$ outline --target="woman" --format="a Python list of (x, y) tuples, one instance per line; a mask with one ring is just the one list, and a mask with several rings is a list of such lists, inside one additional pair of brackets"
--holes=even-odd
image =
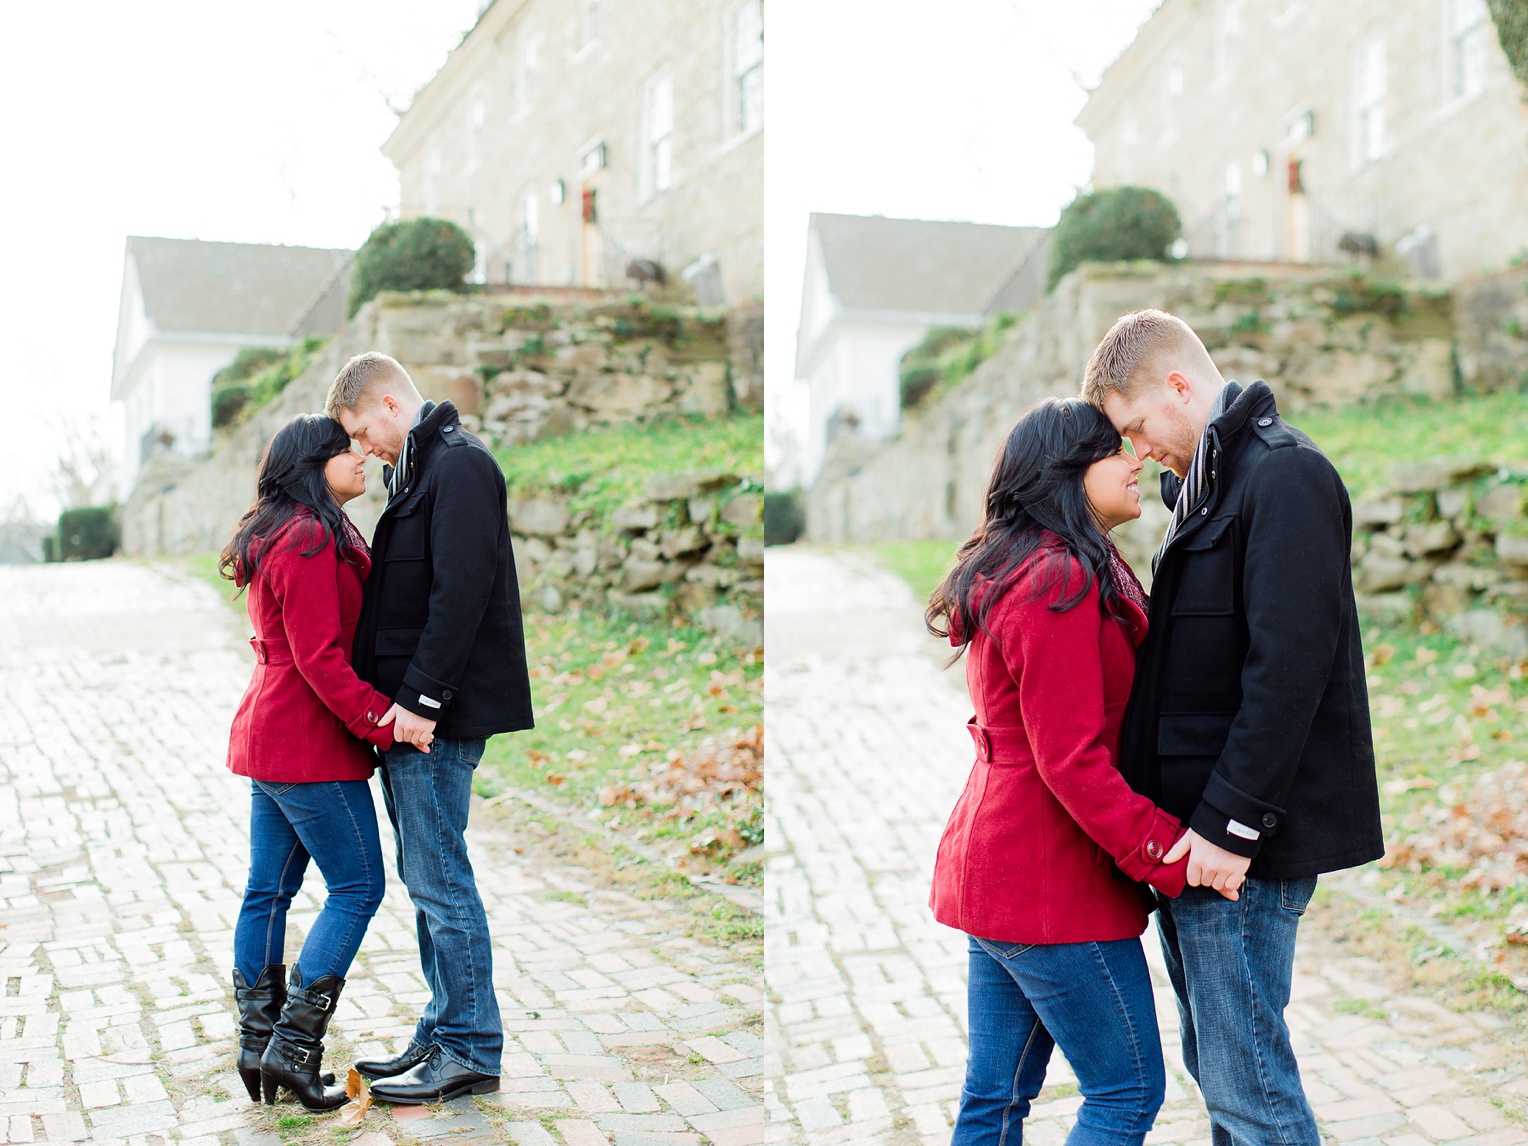
[[(385, 883), (377, 825), (369, 784), (376, 758), (370, 745), (385, 749), (393, 743), (391, 701), (357, 678), (351, 667), (351, 648), (370, 562), (365, 542), (341, 507), (365, 491), (363, 463), (339, 423), (320, 415), (299, 415), (276, 432), (260, 461), (256, 502), (242, 518), (220, 559), (220, 572), (245, 589), (258, 664), (232, 725), (227, 766), (252, 781), (250, 876), (234, 934), (234, 986), (240, 1018), (239, 1072), (253, 1100), (274, 1104), (279, 1085), (288, 1087), (308, 1110), (331, 1110), (347, 1101), (343, 1088), (327, 1087), (333, 1075), (320, 1075), (322, 1040), (344, 985), (344, 976), (383, 897)], [(283, 962), (287, 911), (312, 858), (325, 879), (327, 896), (285, 984)]]
[(1135, 879), (1177, 896), (1186, 881), (1179, 822), (1130, 789), (1114, 766), (1119, 726), (1132, 683), (1135, 650), (1146, 633), (1145, 593), (1108, 538), (1109, 530), (1139, 516), (1138, 462), (1102, 413), (1078, 399), (1048, 399), (1026, 413), (1011, 430), (989, 483), (983, 522), (959, 550), (957, 563), (930, 599), (927, 625), (968, 655), (966, 680), (977, 711), (968, 727), (976, 743), (976, 763), (939, 844), (930, 903), (938, 920), (969, 934), (969, 1059), (953, 1143), (1015, 1142), (1057, 1043), (1076, 1073), (1083, 1100), (1069, 1144), (1141, 1144), (1163, 1099), (1165, 1078), (1150, 981), (1139, 938), (1146, 925), (1149, 893)]

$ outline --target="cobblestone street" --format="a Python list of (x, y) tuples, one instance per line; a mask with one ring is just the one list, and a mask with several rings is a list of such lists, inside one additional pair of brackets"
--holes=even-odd
[[(231, 936), (247, 865), (248, 786), (224, 769), (227, 729), (253, 664), (239, 620), (210, 587), (175, 567), (115, 562), (0, 568), (0, 1041), (0, 1142), (223, 1143), (277, 1146), (276, 1121), (250, 1103), (232, 1066)], [(489, 808), (478, 807), (469, 836), (495, 943), (495, 976), (507, 1034), (501, 1093), (435, 1108), (372, 1106), (356, 1146), (435, 1138), (532, 1146), (673, 1143), (749, 1146), (764, 1139), (758, 971), (743, 958), (685, 936), (682, 908), (613, 890), (595, 874), (540, 853)], [(418, 966), (411, 905), (389, 862), (390, 888), (351, 972), (331, 1033), (326, 1063), (342, 1075), (352, 1058), (401, 1049), (427, 996)], [(322, 878), (311, 868), (288, 929), (289, 962), (322, 896)], [(393, 850), (381, 809), (384, 854)]]
[[(770, 1142), (947, 1144), (963, 1076), (965, 939), (934, 922), (925, 904), (939, 832), (970, 767), (970, 741), (962, 726), (971, 712), (960, 668), (941, 674), (931, 640), (922, 634), (918, 604), (902, 582), (858, 555), (782, 547), (771, 549), (767, 565), (768, 824), (766, 986), (768, 992), (766, 1070)], [(1310, 1098), (1327, 1139), (1351, 1146), (1528, 1143), (1528, 1134), (1492, 1101), (1527, 1093), (1521, 1051), (1498, 1036), (1499, 1020), (1489, 1015), (1461, 1015), (1428, 998), (1392, 992), (1376, 964), (1346, 953), (1324, 932), (1319, 902), (1302, 925), (1290, 1024)], [(1202, 1103), (1180, 1060), (1176, 1012), (1153, 931), (1144, 944), (1153, 972), (1168, 1068), (1168, 1096), (1148, 1143), (1209, 1143), (1209, 1126)], [(1058, 1057), (1023, 1133), (1025, 1142), (1048, 1146), (1063, 1142), (1079, 1103), (1073, 1078)]]

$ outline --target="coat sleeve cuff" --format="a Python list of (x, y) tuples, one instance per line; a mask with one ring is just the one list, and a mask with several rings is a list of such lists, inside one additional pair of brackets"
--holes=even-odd
[(1186, 857), (1169, 865), (1163, 863), (1162, 859), (1184, 832), (1177, 818), (1158, 809), (1141, 840), (1131, 852), (1115, 860), (1123, 874), (1138, 882), (1146, 883), (1172, 897), (1178, 896), (1185, 886), (1187, 862)]
[(1283, 814), (1283, 808), (1241, 791), (1217, 773), (1211, 773), (1199, 806), (1191, 816), (1191, 827), (1203, 838), (1235, 854), (1250, 858), (1255, 857), (1267, 839), (1273, 835)]
[(384, 750), (392, 746), (394, 739), (392, 725), (380, 726), (378, 722), (384, 717), (391, 704), (383, 694), (374, 692), (364, 711), (360, 713), (347, 724), (347, 729), (351, 734)]
[(403, 680), (395, 699), (396, 703), (414, 713), (432, 720), (438, 720), (452, 704), (457, 694), (455, 686), (428, 676), (411, 664), (404, 674)]

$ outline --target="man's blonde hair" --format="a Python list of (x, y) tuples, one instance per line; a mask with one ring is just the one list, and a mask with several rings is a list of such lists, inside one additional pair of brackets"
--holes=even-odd
[(389, 383), (403, 394), (418, 397), (417, 392), (404, 368), (392, 356), (373, 351), (354, 356), (344, 364), (328, 390), (325, 409), (328, 416), (337, 420), (342, 411), (357, 411)]
[(1195, 332), (1182, 319), (1160, 310), (1146, 309), (1124, 315), (1116, 321), (1095, 349), (1085, 369), (1081, 397), (1099, 410), (1111, 394), (1128, 400), (1140, 384), (1151, 385), (1165, 380), (1167, 372), (1175, 367), (1212, 377), (1218, 374), (1206, 348)]

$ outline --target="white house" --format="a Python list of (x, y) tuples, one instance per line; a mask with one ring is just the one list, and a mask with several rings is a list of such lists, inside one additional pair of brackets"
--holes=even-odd
[(231, 363), (241, 348), (290, 346), (295, 334), (329, 333), (339, 325), (333, 300), (342, 294), (354, 253), (344, 250), (213, 242), (132, 236), (127, 239), (110, 397), (123, 405), (125, 438), (118, 494), (124, 500), (133, 487), (143, 460), (155, 449), (166, 447), (191, 456), (211, 446), (210, 384), (215, 373)]
[(877, 441), (893, 436), (900, 426), (900, 361), (934, 326), (976, 327), (990, 314), (1025, 309), (1038, 294), (1048, 229), (813, 213), (810, 218), (808, 251), (797, 340), (796, 377), (807, 390), (809, 410), (804, 441), (800, 442), (796, 476), (805, 487), (816, 478), (832, 438), (849, 431)]

